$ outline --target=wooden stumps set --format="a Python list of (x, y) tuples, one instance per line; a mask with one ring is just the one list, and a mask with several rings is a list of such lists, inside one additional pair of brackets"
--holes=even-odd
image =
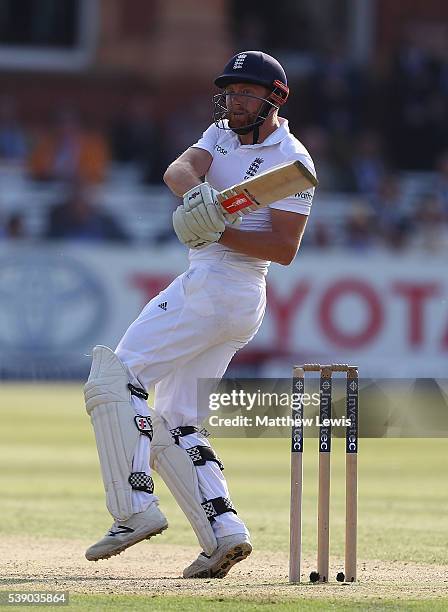
[(345, 448), (346, 452), (345, 529), (345, 565), (344, 572), (339, 572), (336, 577), (341, 582), (356, 582), (357, 548), (357, 464), (358, 442), (358, 403), (359, 399), (358, 367), (344, 364), (321, 365), (317, 363), (293, 367), (292, 414), (293, 424), (291, 434), (291, 486), (289, 579), (291, 583), (300, 582), (301, 569), (303, 472), (303, 454), (304, 432), (303, 428), (304, 410), (305, 372), (320, 372), (319, 397), (319, 417), (318, 520), (317, 571), (310, 572), (311, 582), (328, 582), (329, 576), (330, 490), (332, 394), (332, 374), (339, 372), (346, 374), (346, 425)]

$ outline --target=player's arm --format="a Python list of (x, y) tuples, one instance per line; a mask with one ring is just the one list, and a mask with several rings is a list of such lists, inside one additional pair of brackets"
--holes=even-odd
[(204, 149), (193, 147), (189, 147), (182, 155), (169, 165), (163, 176), (163, 180), (172, 192), (176, 195), (181, 197), (189, 190), (201, 183), (212, 162), (212, 155)]
[(223, 213), (215, 201), (217, 192), (207, 183), (202, 182), (213, 160), (212, 156), (207, 150), (192, 146), (169, 166), (164, 175), (164, 181), (174, 194), (183, 197), (183, 204), (177, 207), (173, 214), (173, 228), (181, 243), (192, 248), (201, 248), (216, 241), (224, 230), (225, 226)]
[(271, 208), (271, 215), (272, 231), (241, 231), (228, 226), (220, 238), (219, 243), (243, 254), (261, 259), (269, 260), (284, 265), (289, 265), (294, 259), (299, 247), (306, 225), (308, 216), (301, 214)]

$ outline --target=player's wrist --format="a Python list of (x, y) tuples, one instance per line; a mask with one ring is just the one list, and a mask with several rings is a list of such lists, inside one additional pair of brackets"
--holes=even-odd
[(232, 245), (230, 242), (232, 237), (235, 233), (235, 229), (231, 227), (226, 225), (226, 229), (222, 232), (220, 238), (216, 241), (219, 243), (223, 245), (223, 246), (227, 246), (231, 247)]

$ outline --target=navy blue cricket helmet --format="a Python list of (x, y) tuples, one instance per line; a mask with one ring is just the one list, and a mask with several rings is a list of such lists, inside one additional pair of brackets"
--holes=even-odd
[(238, 128), (233, 128), (227, 123), (228, 115), (226, 97), (233, 94), (220, 93), (214, 96), (214, 121), (218, 128), (232, 130), (238, 134), (246, 134), (254, 131), (254, 143), (258, 140), (258, 129), (273, 109), (279, 109), (287, 100), (289, 93), (285, 71), (279, 62), (273, 57), (261, 51), (244, 51), (233, 56), (226, 65), (223, 71), (214, 81), (215, 85), (223, 90), (229, 85), (236, 83), (249, 83), (266, 87), (270, 92), (266, 98), (259, 98), (263, 103), (254, 122), (244, 127)]
[(273, 57), (261, 51), (244, 51), (233, 56), (224, 68), (222, 74), (217, 77), (214, 82), (217, 87), (224, 88), (229, 84), (244, 82), (261, 85), (273, 90), (270, 98), (279, 106), (285, 103), (288, 97), (289, 92), (286, 74), (280, 63)]

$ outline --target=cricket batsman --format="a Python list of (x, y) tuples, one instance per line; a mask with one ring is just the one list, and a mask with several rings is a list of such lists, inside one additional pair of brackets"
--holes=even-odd
[[(106, 559), (165, 530), (169, 526), (156, 497), (151, 473), (154, 469), (167, 485), (190, 522), (203, 551), (183, 572), (184, 578), (223, 578), (235, 563), (245, 559), (252, 551), (249, 532), (232, 503), (222, 464), (200, 426), (197, 405), (197, 379), (206, 378), (221, 379), (234, 355), (254, 337), (262, 322), (266, 305), (265, 278), (271, 261), (289, 266), (297, 253), (312, 204), (314, 187), (244, 216), (224, 214), (216, 198), (216, 193), (282, 163), (298, 160), (314, 175), (314, 166), (307, 149), (289, 132), (288, 121), (277, 114), (289, 95), (285, 71), (276, 59), (260, 51), (245, 51), (232, 57), (214, 83), (222, 91), (214, 96), (214, 121), (201, 137), (166, 169), (163, 181), (182, 201), (173, 215), (173, 227), (180, 241), (189, 248), (189, 268), (147, 304), (126, 332), (114, 351), (101, 345), (94, 348), (90, 375), (85, 387), (86, 408), (93, 424), (106, 494), (107, 507), (115, 522), (105, 536), (86, 551), (87, 560)], [(155, 385), (154, 409), (147, 406), (147, 391)]]

